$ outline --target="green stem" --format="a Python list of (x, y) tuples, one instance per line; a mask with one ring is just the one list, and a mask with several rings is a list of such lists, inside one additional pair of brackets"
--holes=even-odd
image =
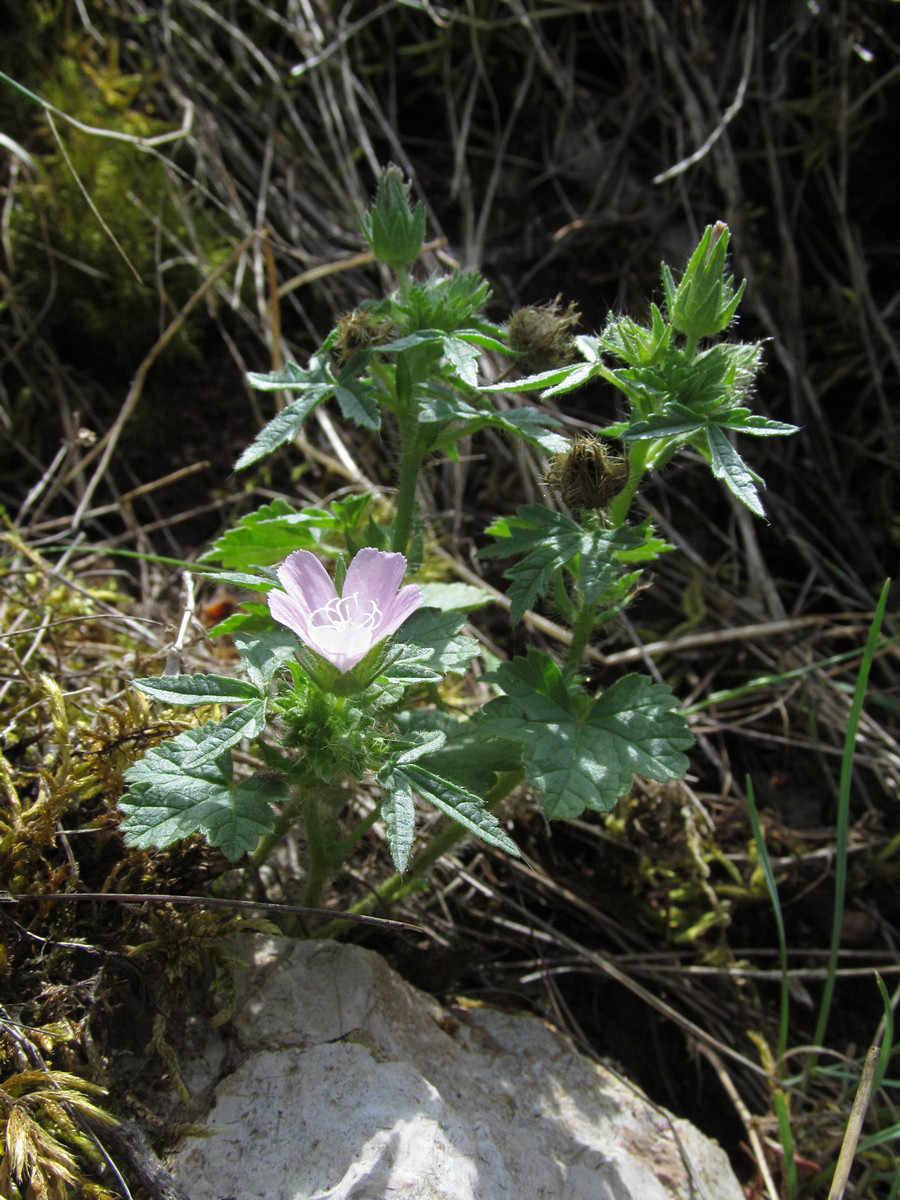
[(332, 865), (322, 821), (320, 806), (320, 796), (316, 790), (311, 790), (304, 799), (302, 808), (309, 859), (309, 863), (306, 876), (306, 884), (301, 902), (305, 906), (316, 907), (319, 902), (322, 890), (330, 872)]
[(422, 456), (420, 452), (418, 436), (418, 424), (414, 415), (406, 415), (400, 418), (399, 427), (401, 446), (401, 458), (398, 482), (398, 489), (391, 544), (394, 551), (406, 553), (411, 537), (416, 508), (416, 492)]
[(564, 673), (570, 675), (577, 671), (582, 662), (593, 630), (596, 613), (594, 605), (582, 602), (582, 606), (575, 619), (572, 629), (572, 638), (566, 656), (564, 667)]
[(295, 790), (295, 794), (278, 817), (273, 832), (264, 837), (253, 854), (253, 858), (257, 867), (262, 866), (268, 859), (272, 852), (280, 843), (288, 830), (295, 822), (302, 809), (304, 801), (303, 794)]
[[(362, 914), (369, 913), (400, 898), (416, 887), (418, 882), (442, 856), (450, 851), (456, 844), (469, 835), (469, 830), (453, 821), (411, 861), (406, 876), (398, 873), (391, 876), (378, 888), (351, 907), (348, 911)], [(524, 777), (524, 770), (500, 773), (495, 785), (484, 798), (485, 809), (492, 811), (506, 798)], [(324, 938), (334, 937), (345, 930), (349, 923), (337, 920), (320, 930), (317, 936)]]
[(411, 276), (407, 267), (398, 267), (396, 272), (400, 292), (401, 302), (405, 304), (408, 301), (411, 283)]
[(630, 507), (638, 487), (650, 464), (651, 454), (657, 443), (650, 439), (632, 443), (628, 454), (629, 472), (628, 480), (624, 490), (618, 494), (610, 504), (607, 515), (611, 527), (617, 529), (624, 524)]
[(355, 826), (353, 830), (338, 842), (334, 850), (334, 858), (342, 863), (346, 861), (350, 852), (353, 848), (376, 822), (380, 815), (380, 807), (376, 807)]

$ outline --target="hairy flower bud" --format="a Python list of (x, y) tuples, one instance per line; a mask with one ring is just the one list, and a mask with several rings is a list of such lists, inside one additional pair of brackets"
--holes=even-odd
[(375, 201), (366, 214), (359, 215), (359, 222), (369, 248), (378, 260), (396, 271), (409, 265), (419, 256), (424, 239), (426, 223), (425, 209), (420, 200), (413, 209), (409, 200), (409, 185), (404, 183), (402, 171), (395, 164), (389, 164), (382, 172), (377, 188)]
[(572, 512), (588, 509), (599, 510), (606, 508), (628, 483), (629, 469), (627, 459), (609, 448), (609, 444), (594, 436), (585, 436), (574, 443), (570, 449), (554, 457), (546, 476), (547, 485), (558, 495)]
[(676, 286), (671, 270), (664, 262), (661, 267), (668, 320), (677, 331), (694, 340), (713, 337), (724, 330), (733, 319), (746, 283), (742, 282), (735, 292), (733, 277), (725, 275), (729, 230), (723, 222), (719, 221), (713, 226), (708, 226), (681, 279)]

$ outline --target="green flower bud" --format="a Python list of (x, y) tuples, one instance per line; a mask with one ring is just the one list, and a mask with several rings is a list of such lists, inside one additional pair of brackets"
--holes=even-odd
[(677, 287), (671, 271), (665, 262), (661, 264), (662, 281), (665, 293), (668, 320), (676, 330), (694, 341), (715, 336), (723, 331), (732, 320), (745, 287), (745, 280), (735, 292), (732, 276), (724, 276), (729, 234), (728, 227), (720, 221), (706, 229)]
[(420, 200), (413, 209), (409, 200), (409, 184), (404, 184), (402, 171), (395, 164), (389, 164), (382, 172), (377, 188), (375, 201), (366, 214), (359, 214), (359, 222), (367, 244), (377, 259), (395, 271), (407, 266), (418, 257), (424, 240), (426, 220), (425, 209)]

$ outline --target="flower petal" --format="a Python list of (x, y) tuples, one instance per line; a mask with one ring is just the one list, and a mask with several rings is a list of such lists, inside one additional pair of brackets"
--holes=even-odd
[(306, 644), (313, 650), (331, 663), (342, 673), (352, 670), (366, 655), (372, 647), (372, 636), (370, 630), (359, 628), (343, 629), (332, 626), (319, 625), (310, 629)]
[(268, 605), (273, 618), (290, 629), (303, 641), (307, 643), (313, 613), (335, 599), (336, 593), (333, 582), (316, 556), (309, 551), (299, 550), (289, 555), (277, 571), (277, 576), (285, 591), (272, 590), (268, 595)]
[(423, 597), (420, 588), (413, 583), (403, 588), (387, 607), (378, 628), (377, 637), (379, 641), (393, 634), (399, 627), (422, 603)]
[(310, 613), (326, 606), (337, 594), (332, 580), (318, 558), (311, 551), (299, 550), (291, 553), (277, 570), (277, 577), (291, 599), (306, 607)]
[(281, 591), (273, 590), (268, 595), (267, 600), (270, 613), (274, 619), (291, 630), (301, 641), (308, 642), (310, 624), (309, 613), (303, 605), (296, 602)]
[(383, 612), (394, 598), (401, 583), (407, 566), (407, 559), (400, 553), (379, 551), (373, 548), (363, 548), (355, 555), (348, 568), (342, 592), (343, 597), (357, 595), (361, 609), (376, 604), (378, 611)]

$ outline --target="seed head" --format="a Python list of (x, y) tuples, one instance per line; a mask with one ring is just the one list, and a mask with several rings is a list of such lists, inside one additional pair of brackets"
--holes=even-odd
[(594, 436), (587, 436), (578, 440), (566, 451), (555, 456), (547, 472), (546, 481), (551, 490), (558, 494), (569, 509), (575, 512), (585, 509), (602, 510), (622, 491), (628, 482), (629, 468), (626, 458), (609, 448), (609, 444)]
[(575, 345), (570, 331), (578, 325), (581, 314), (575, 310), (575, 302), (570, 302), (564, 311), (561, 307), (561, 296), (557, 295), (554, 301), (541, 306), (529, 306), (516, 311), (510, 317), (507, 328), (510, 347), (522, 355), (520, 362), (525, 369), (535, 373), (566, 365), (575, 357)]
[(379, 320), (372, 316), (371, 310), (363, 308), (355, 310), (339, 318), (336, 327), (338, 338), (338, 344), (333, 351), (337, 363), (342, 366), (355, 352), (390, 341), (397, 333), (397, 328), (391, 320)]

